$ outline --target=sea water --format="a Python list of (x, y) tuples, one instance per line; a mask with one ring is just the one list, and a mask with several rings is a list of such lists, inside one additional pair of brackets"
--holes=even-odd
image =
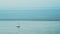
[[(0, 21), (0, 34), (60, 34), (60, 21)], [(20, 26), (21, 26), (19, 30), (19, 33), (17, 28), (16, 25), (18, 25), (18, 22)]]

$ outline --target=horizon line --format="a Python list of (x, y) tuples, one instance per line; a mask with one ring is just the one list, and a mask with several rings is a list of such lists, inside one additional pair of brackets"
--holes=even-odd
[(0, 19), (0, 21), (60, 21), (60, 19)]

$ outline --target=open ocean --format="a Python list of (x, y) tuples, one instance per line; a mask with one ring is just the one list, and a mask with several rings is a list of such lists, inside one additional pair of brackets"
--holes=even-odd
[[(60, 21), (0, 21), (0, 34), (60, 34)], [(18, 33), (18, 30), (16, 26), (18, 23), (20, 23), (18, 24), (22, 27), (20, 27), (20, 31)]]

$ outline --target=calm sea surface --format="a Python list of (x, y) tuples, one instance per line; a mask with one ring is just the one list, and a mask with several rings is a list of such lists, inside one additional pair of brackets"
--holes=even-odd
[[(60, 21), (0, 21), (0, 34), (60, 34)], [(16, 26), (16, 25), (20, 25), (21, 26), (19, 30), (18, 32), (18, 30)]]

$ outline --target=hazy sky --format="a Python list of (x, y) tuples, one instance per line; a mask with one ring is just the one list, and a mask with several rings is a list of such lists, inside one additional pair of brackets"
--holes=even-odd
[[(32, 19), (42, 19), (40, 18), (45, 19), (60, 19), (59, 16), (60, 18), (60, 0), (0, 0), (0, 19), (27, 19), (25, 18)], [(26, 11), (21, 11), (23, 10), (28, 10)], [(3, 11), (2, 12), (2, 10), (3, 10)]]
[(60, 7), (60, 0), (0, 0), (0, 10), (23, 10), (34, 9), (47, 8), (56, 8)]

